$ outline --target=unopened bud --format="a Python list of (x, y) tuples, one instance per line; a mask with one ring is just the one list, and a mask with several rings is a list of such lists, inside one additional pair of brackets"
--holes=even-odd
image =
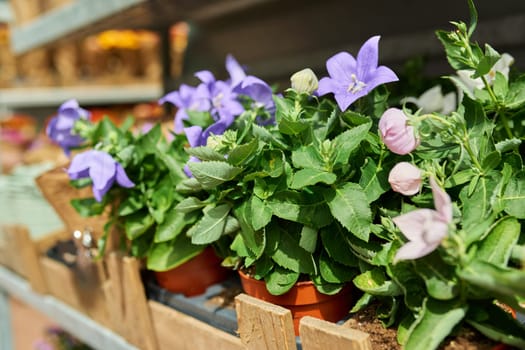
[(310, 68), (306, 68), (293, 74), (290, 79), (291, 81), (291, 87), (295, 90), (300, 93), (306, 93), (310, 94), (317, 90), (318, 86), (318, 80), (314, 72)]

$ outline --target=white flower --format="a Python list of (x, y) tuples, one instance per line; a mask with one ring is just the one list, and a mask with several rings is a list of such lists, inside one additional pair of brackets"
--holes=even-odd
[(453, 92), (443, 95), (441, 88), (442, 87), (438, 85), (429, 89), (422, 94), (419, 98), (411, 97), (404, 98), (401, 102), (405, 103), (409, 102), (414, 104), (421, 109), (423, 113), (431, 113), (436, 112), (444, 114), (448, 114), (456, 109), (456, 94)]
[[(491, 86), (496, 78), (496, 73), (499, 72), (507, 79), (510, 70), (510, 66), (514, 63), (514, 58), (510, 55), (505, 52), (484, 77)], [(457, 73), (459, 78), (466, 86), (472, 93), (475, 88), (480, 89), (484, 89), (484, 83), (480, 77), (473, 79), (474, 71), (472, 70), (458, 70)]]

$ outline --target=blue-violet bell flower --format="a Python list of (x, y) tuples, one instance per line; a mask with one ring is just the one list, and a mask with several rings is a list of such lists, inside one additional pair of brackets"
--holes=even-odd
[(333, 93), (339, 107), (343, 112), (356, 100), (366, 95), (376, 87), (382, 84), (399, 80), (396, 74), (389, 68), (385, 66), (378, 66), (378, 43), (381, 36), (373, 36), (365, 42), (359, 51), (356, 59), (350, 54), (346, 52), (341, 52), (328, 59), (326, 63), (326, 67), (330, 77), (324, 77), (319, 82), (318, 95), (324, 95), (329, 93)]
[(189, 118), (187, 111), (209, 111), (211, 106), (209, 93), (207, 88), (204, 84), (197, 87), (193, 87), (182, 83), (178, 90), (171, 92), (167, 94), (159, 100), (159, 105), (168, 102), (177, 107), (177, 111), (175, 115), (174, 124), (174, 132), (179, 134), (183, 132), (184, 124), (184, 120), (188, 120)]
[(49, 122), (46, 129), (46, 133), (48, 137), (62, 148), (67, 156), (69, 156), (71, 148), (77, 147), (83, 143), (84, 139), (78, 135), (73, 134), (73, 128), (76, 121), (80, 119), (84, 119), (89, 120), (90, 114), (86, 109), (81, 108), (76, 100), (72, 99), (65, 102), (59, 107), (57, 115), (52, 118)]
[(71, 180), (86, 178), (90, 177), (93, 183), (92, 189), (94, 197), (100, 203), (103, 197), (110, 189), (116, 181), (121, 187), (130, 188), (135, 185), (128, 177), (122, 165), (112, 158), (108, 153), (97, 150), (90, 150), (77, 154), (72, 160), (67, 172)]

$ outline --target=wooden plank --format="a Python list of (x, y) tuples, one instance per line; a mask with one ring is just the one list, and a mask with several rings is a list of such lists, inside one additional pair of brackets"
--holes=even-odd
[(51, 318), (64, 329), (95, 349), (128, 350), (137, 350), (137, 348), (131, 345), (121, 337), (91, 319), (83, 314), (75, 310), (59, 300), (51, 296), (44, 296), (33, 291), (30, 287), (27, 281), (14, 273), (0, 266), (0, 292), (6, 292), (11, 295), (16, 296), (21, 301), (45, 314)]
[(74, 272), (65, 265), (46, 256), (42, 256), (40, 260), (49, 293), (58, 299), (61, 300), (81, 312), (85, 312), (82, 306), (77, 289)]
[(343, 327), (333, 323), (308, 316), (304, 316), (300, 322), (300, 334), (303, 350), (326, 350), (328, 343), (330, 350), (372, 350), (372, 346), (369, 334), (361, 331)]
[(126, 332), (126, 327), (124, 311), (124, 306), (122, 272), (122, 266), (120, 262), (121, 258), (117, 252), (111, 252), (106, 259), (108, 275), (108, 280), (103, 285), (103, 290), (106, 298), (109, 302), (108, 305), (109, 319), (112, 329), (125, 338)]
[(239, 333), (243, 344), (250, 350), (280, 349), (295, 350), (296, 346), (292, 317), (290, 310), (252, 297), (245, 294), (240, 294), (235, 299), (239, 328)]
[(158, 349), (155, 333), (152, 322), (150, 312), (140, 274), (140, 262), (135, 258), (125, 256), (122, 260), (122, 281), (124, 288), (125, 316), (125, 323), (129, 326), (126, 338), (127, 339), (141, 349), (148, 350), (154, 350)]
[(170, 350), (174, 349), (181, 350), (205, 349), (222, 350), (239, 350), (246, 349), (239, 338), (211, 326), (194, 318), (155, 301), (150, 300), (149, 305), (153, 323), (157, 338), (159, 350)]

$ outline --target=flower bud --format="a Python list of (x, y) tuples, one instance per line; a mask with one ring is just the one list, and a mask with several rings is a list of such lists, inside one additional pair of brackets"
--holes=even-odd
[(291, 81), (291, 87), (295, 90), (300, 93), (306, 93), (310, 94), (317, 90), (318, 86), (318, 80), (314, 72), (310, 68), (306, 68), (293, 74), (290, 79)]
[(419, 146), (420, 140), (416, 137), (414, 127), (408, 124), (408, 118), (401, 109), (391, 108), (384, 112), (379, 122), (379, 128), (381, 135), (383, 141), (390, 151), (397, 154), (402, 155), (408, 154)]
[(406, 162), (400, 162), (394, 166), (391, 170), (389, 174), (388, 180), (393, 190), (404, 195), (409, 196), (416, 194), (420, 190), (421, 186), (421, 170), (415, 166), (410, 163)]

